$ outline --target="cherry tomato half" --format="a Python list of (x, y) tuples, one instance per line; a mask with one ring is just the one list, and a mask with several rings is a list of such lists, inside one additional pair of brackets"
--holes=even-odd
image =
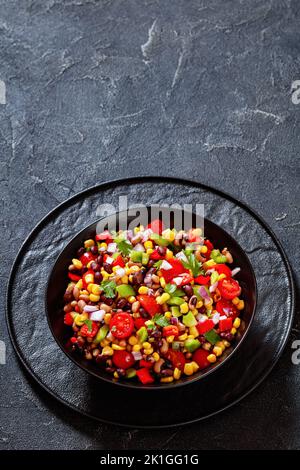
[(130, 352), (123, 350), (115, 350), (113, 356), (112, 355), (112, 360), (115, 366), (122, 369), (127, 369), (131, 367), (132, 367), (135, 362), (135, 360), (133, 356)]
[(155, 314), (162, 312), (161, 311), (161, 307), (156, 301), (155, 297), (147, 295), (148, 294), (142, 294), (138, 296), (137, 295), (137, 299), (145, 310), (149, 313), (152, 318)]
[(229, 300), (221, 299), (216, 304), (216, 309), (221, 315), (225, 315), (229, 318), (233, 318), (234, 319), (239, 315), (239, 311), (235, 305), (230, 301)]
[(207, 368), (210, 364), (210, 363), (207, 359), (208, 355), (209, 357), (210, 352), (200, 348), (195, 351), (193, 355), (193, 361), (195, 361), (198, 365), (200, 370), (203, 369)]
[(84, 337), (93, 338), (97, 333), (99, 328), (97, 323), (96, 322), (92, 322), (92, 325), (91, 330), (87, 324), (85, 324), (81, 327), (80, 331), (80, 335)]
[(146, 229), (151, 229), (153, 232), (158, 234), (161, 235), (161, 234), (164, 229), (164, 225), (162, 221), (158, 219), (152, 221), (147, 225)]
[(112, 318), (109, 325), (110, 329), (111, 332), (113, 336), (119, 339), (126, 338), (130, 336), (134, 328), (134, 323), (132, 318), (131, 315), (125, 312), (120, 312), (122, 313), (116, 313)]
[(173, 349), (169, 349), (167, 355), (166, 354), (167, 359), (171, 361), (172, 365), (182, 371), (184, 370), (184, 368), (186, 361), (184, 354), (180, 351), (175, 350)]
[(85, 267), (90, 261), (94, 261), (96, 258), (95, 254), (94, 256), (90, 251), (86, 252), (80, 257), (81, 264), (82, 263)]
[(218, 286), (220, 293), (223, 298), (227, 300), (231, 300), (234, 298), (239, 296), (241, 292), (241, 288), (239, 284), (235, 279), (229, 278), (225, 278), (220, 281), (219, 280)]
[(231, 270), (230, 269), (227, 265), (223, 264), (218, 264), (216, 265), (212, 268), (220, 274), (224, 274), (226, 277), (231, 278), (232, 276)]

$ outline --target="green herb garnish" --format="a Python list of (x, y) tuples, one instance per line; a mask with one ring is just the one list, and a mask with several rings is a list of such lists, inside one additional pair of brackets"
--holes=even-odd
[(133, 247), (132, 246), (130, 242), (126, 239), (120, 237), (114, 239), (114, 242), (117, 243), (118, 250), (125, 256), (128, 256)]
[(155, 262), (153, 266), (154, 267), (158, 270), (159, 270), (163, 261), (164, 260), (159, 260)]
[(108, 281), (104, 281), (101, 283), (101, 287), (103, 290), (103, 294), (104, 292), (105, 297), (110, 298), (114, 298), (116, 295), (116, 284), (115, 282), (111, 280), (106, 280)]
[(187, 260), (188, 261), (181, 260), (182, 263), (185, 268), (191, 270), (194, 277), (200, 276), (198, 275), (202, 273), (203, 273), (202, 268), (202, 263), (197, 260), (196, 256), (192, 253), (185, 253)]
[(160, 314), (156, 314), (153, 318), (152, 320), (159, 326), (164, 327), (169, 325), (169, 321), (168, 320), (164, 315)]
[(84, 321), (84, 325), (85, 323), (88, 327), (88, 332), (91, 332), (92, 330), (92, 320), (88, 319)]
[(165, 289), (164, 287), (165, 292), (169, 294), (170, 295), (174, 294), (174, 293), (176, 290), (176, 286), (177, 285), (168, 283), (167, 285), (166, 283)]

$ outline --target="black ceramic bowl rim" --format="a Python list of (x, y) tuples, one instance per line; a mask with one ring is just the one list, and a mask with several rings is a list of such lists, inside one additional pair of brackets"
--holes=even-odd
[[(255, 274), (249, 258), (238, 242), (226, 231), (221, 227), (207, 218), (204, 218), (204, 223), (207, 221), (218, 229), (226, 233), (227, 236), (244, 255), (248, 263), (254, 283), (254, 303), (251, 316), (248, 324), (244, 331), (243, 336), (222, 361), (218, 361), (207, 368), (207, 370), (197, 372), (190, 377), (185, 377), (185, 381), (177, 381), (167, 384), (155, 383), (150, 385), (136, 384), (119, 380), (114, 380), (106, 377), (91, 370), (83, 364), (65, 348), (62, 345), (58, 339), (53, 329), (49, 313), (47, 293), (48, 293), (50, 281), (54, 270), (60, 259), (62, 253), (79, 235), (104, 218), (100, 217), (93, 222), (88, 224), (82, 229), (76, 233), (56, 258), (47, 280), (44, 297), (45, 301), (45, 308), (48, 325), (53, 337), (60, 348), (69, 359), (77, 366), (94, 377), (112, 385), (120, 386), (128, 389), (143, 390), (170, 390), (176, 387), (183, 387), (195, 382), (208, 376), (217, 370), (230, 359), (234, 356), (245, 339), (248, 334), (257, 310), (257, 283)], [(118, 215), (117, 211), (114, 215)], [(109, 217), (114, 214), (109, 214)]]

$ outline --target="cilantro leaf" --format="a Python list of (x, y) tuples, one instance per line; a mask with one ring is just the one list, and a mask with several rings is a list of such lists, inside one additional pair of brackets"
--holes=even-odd
[(101, 287), (106, 298), (114, 298), (116, 294), (116, 284), (114, 281), (110, 280), (106, 280), (101, 283)]
[(161, 265), (163, 261), (164, 260), (159, 260), (155, 262), (153, 266), (154, 267), (158, 269), (159, 270)]
[(169, 325), (169, 321), (168, 320), (164, 315), (160, 314), (156, 314), (153, 318), (152, 320), (159, 326), (164, 327)]
[(91, 332), (92, 330), (92, 320), (88, 319), (87, 318), (84, 322), (84, 325), (85, 323), (88, 327), (88, 332)]
[(118, 249), (124, 256), (128, 256), (129, 254), (132, 249), (132, 247), (131, 243), (127, 240), (126, 239), (118, 241), (116, 238), (115, 242), (116, 241), (118, 248)]
[(173, 284), (168, 283), (168, 285), (167, 283), (164, 289), (167, 294), (172, 295), (176, 290), (176, 286), (177, 285)]
[(182, 263), (186, 269), (190, 269), (191, 270), (194, 277), (197, 277), (202, 271), (201, 266), (202, 268), (202, 263), (197, 260), (196, 256), (192, 253), (186, 253), (187, 261), (182, 260)]

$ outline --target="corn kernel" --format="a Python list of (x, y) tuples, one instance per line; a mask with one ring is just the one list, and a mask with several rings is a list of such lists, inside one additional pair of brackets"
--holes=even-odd
[(223, 343), (226, 348), (230, 347), (231, 346), (230, 342), (226, 341), (228, 340), (223, 340)]
[(140, 271), (140, 267), (136, 265), (134, 265), (130, 267), (130, 273), (132, 274), (137, 272)]
[(241, 299), (237, 305), (238, 310), (243, 310), (244, 308), (244, 301), (242, 300)]
[(188, 339), (194, 339), (194, 335), (190, 334), (188, 335)]
[(102, 270), (101, 273), (104, 281), (108, 279), (109, 277), (109, 273), (108, 273), (104, 270)]
[(174, 379), (171, 375), (170, 377), (165, 377), (160, 379), (160, 382), (165, 383), (169, 383), (173, 382)]
[(211, 354), (207, 356), (207, 360), (211, 363), (215, 363), (217, 359), (215, 354)]
[(203, 245), (202, 247), (201, 245), (200, 252), (204, 254), (207, 253), (208, 249), (206, 245)]
[(102, 351), (102, 355), (107, 355), (112, 356), (114, 353), (113, 349), (109, 346), (105, 346)]
[(162, 295), (156, 298), (157, 303), (160, 305), (164, 304), (166, 302), (170, 299), (170, 295), (167, 293), (163, 293)]
[(166, 339), (168, 343), (172, 343), (174, 341), (175, 337), (174, 335), (170, 335), (166, 337)]
[(146, 348), (148, 349), (144, 349), (144, 354), (147, 355), (151, 355), (153, 352), (153, 348)]
[(189, 328), (189, 332), (191, 336), (192, 334), (194, 338), (198, 337), (199, 335), (198, 329), (194, 326), (193, 326)]
[(154, 249), (150, 248), (149, 247), (146, 251), (147, 254), (152, 254), (154, 251)]
[(194, 372), (192, 363), (186, 363), (184, 367), (184, 374), (190, 376), (191, 374), (192, 376)]
[(83, 286), (83, 283), (81, 278), (76, 284), (75, 286), (79, 289), (81, 290)]
[(197, 363), (194, 361), (191, 362), (193, 369), (193, 371), (194, 373), (198, 371), (199, 367)]
[(142, 286), (138, 289), (138, 293), (141, 294), (147, 294), (148, 292), (148, 287), (144, 286)]
[(133, 275), (131, 273), (128, 277), (130, 283), (131, 283), (133, 279)]
[(225, 346), (224, 341), (219, 341), (214, 345), (222, 349), (223, 352), (225, 350)]
[(129, 303), (131, 303), (131, 304), (135, 302), (136, 301), (136, 297), (134, 296), (130, 296), (128, 299)]
[(109, 324), (112, 316), (110, 313), (106, 313), (104, 316), (104, 320), (105, 324)]
[(235, 335), (237, 331), (236, 328), (233, 327), (230, 332), (232, 335)]
[(224, 273), (221, 273), (218, 278), (218, 282), (219, 281), (223, 279), (227, 277), (226, 276)]
[(140, 231), (140, 227), (135, 227), (134, 230), (134, 234), (136, 234)]
[(122, 284), (128, 284), (128, 282), (129, 280), (127, 275), (126, 275), (122, 277), (121, 280)]
[(90, 301), (93, 302), (99, 302), (100, 298), (100, 295), (90, 294), (89, 297)]
[(166, 260), (168, 260), (172, 258), (174, 257), (172, 256), (174, 256), (172, 251), (168, 249), (167, 249), (165, 257), (166, 257)]
[(186, 340), (188, 336), (187, 333), (185, 333), (178, 337), (179, 340), (182, 341)]
[(221, 356), (223, 352), (222, 348), (217, 346), (214, 346), (213, 351), (213, 353), (217, 356)]
[(94, 283), (94, 274), (90, 273), (85, 275), (85, 280), (86, 284)]
[(107, 347), (110, 343), (110, 341), (106, 339), (104, 339), (104, 340), (100, 342), (100, 345), (103, 349), (106, 345)]
[(211, 344), (209, 342), (205, 342), (202, 347), (207, 351), (209, 351), (211, 348)]
[(237, 329), (238, 328), (240, 327), (241, 322), (240, 318), (237, 317), (237, 319), (236, 317), (233, 323), (233, 327)]
[(119, 377), (119, 375), (117, 371), (116, 370), (113, 374), (114, 378), (118, 379)]
[(205, 262), (204, 265), (206, 267), (210, 268), (216, 265), (215, 261), (211, 260), (209, 260)]
[(240, 299), (237, 297), (235, 297), (232, 301), (233, 304), (236, 305), (239, 303)]
[(112, 346), (111, 346), (113, 350), (124, 350), (127, 348), (123, 347), (122, 347), (116, 344), (112, 344)]
[(156, 352), (154, 352), (152, 356), (156, 363), (160, 358), (160, 355)]
[(95, 243), (93, 239), (89, 239), (84, 242), (84, 246), (85, 248), (89, 248), (95, 245)]
[(107, 244), (106, 242), (102, 242), (100, 245), (100, 248), (104, 249), (105, 250), (106, 250), (108, 245)]
[(101, 293), (101, 289), (99, 285), (95, 284), (92, 284), (92, 294), (97, 295), (97, 296)]
[(165, 288), (166, 284), (166, 282), (164, 278), (162, 277), (160, 277), (160, 284), (162, 288)]
[(127, 275), (131, 274), (130, 273), (130, 268), (126, 266), (125, 269), (126, 276)]
[(168, 319), (170, 319), (172, 316), (171, 312), (168, 311), (164, 313), (164, 316)]
[(133, 345), (132, 351), (133, 350), (135, 352), (139, 352), (141, 348), (141, 345), (137, 344)]
[(188, 313), (189, 309), (188, 303), (186, 302), (185, 302), (181, 304), (180, 307), (180, 312), (184, 314), (187, 313)]
[(81, 261), (75, 258), (71, 260), (73, 261), (72, 262), (76, 269), (82, 269), (82, 265), (83, 266)]
[(180, 368), (179, 370), (177, 367), (174, 369), (173, 375), (175, 380), (178, 380), (180, 378), (181, 374)]
[(131, 336), (128, 341), (131, 346), (132, 344), (132, 346), (138, 343), (138, 339), (134, 336)]
[(92, 294), (92, 286), (95, 284), (91, 283), (87, 286), (87, 289), (90, 294), (91, 292)]
[(202, 307), (203, 305), (203, 301), (199, 300), (198, 302), (197, 300), (196, 308), (198, 309)]
[(85, 323), (83, 322), (88, 319), (88, 315), (87, 313), (83, 313), (78, 315), (77, 315), (74, 320), (74, 321), (77, 326), (81, 326)]
[(151, 348), (151, 344), (149, 342), (145, 342), (142, 344), (143, 348), (147, 349)]
[(151, 240), (149, 240), (145, 242), (144, 245), (145, 249), (149, 249), (153, 248), (153, 244)]

